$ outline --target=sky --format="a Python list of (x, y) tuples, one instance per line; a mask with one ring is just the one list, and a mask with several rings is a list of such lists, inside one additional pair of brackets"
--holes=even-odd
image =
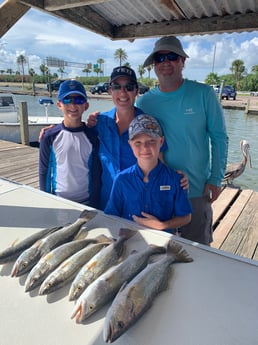
[[(18, 55), (25, 55), (28, 61), (28, 68), (32, 68), (40, 75), (38, 67), (46, 62), (48, 55), (65, 61), (86, 64), (90, 62), (94, 64), (100, 58), (104, 59), (104, 75), (108, 76), (119, 63), (113, 56), (118, 47), (124, 49), (128, 56), (127, 60), (138, 76), (138, 67), (152, 51), (156, 38), (137, 39), (132, 43), (124, 40), (114, 41), (65, 21), (31, 8), (0, 40), (0, 70), (11, 69), (17, 72), (18, 68), (16, 61)], [(258, 30), (250, 33), (241, 33), (186, 36), (179, 37), (185, 51), (189, 56), (186, 62), (183, 74), (185, 78), (201, 81), (204, 81), (207, 75), (212, 72), (219, 74), (217, 75), (229, 74), (232, 62), (237, 59), (243, 60), (248, 74), (253, 66), (258, 64)], [(65, 67), (65, 79), (85, 75), (80, 67)], [(57, 72), (57, 68), (50, 68), (51, 73)], [(149, 76), (147, 70), (143, 77)], [(155, 77), (153, 70), (150, 77)]]

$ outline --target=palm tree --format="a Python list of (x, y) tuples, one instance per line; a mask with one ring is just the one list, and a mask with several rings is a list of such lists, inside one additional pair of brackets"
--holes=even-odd
[(131, 67), (131, 66), (129, 62), (125, 62), (123, 65), (126, 67), (132, 68)]
[(139, 65), (138, 68), (138, 72), (140, 76), (141, 79), (142, 77), (145, 73), (145, 67), (144, 69), (143, 65)]
[(11, 75), (15, 72), (10, 68), (6, 70), (6, 74), (7, 72), (10, 76)]
[(235, 78), (236, 88), (239, 89), (239, 85), (241, 78), (242, 80), (243, 74), (245, 71), (244, 61), (238, 59), (233, 61), (230, 69), (234, 75)]
[(98, 65), (99, 63), (100, 73), (104, 74), (103, 73), (102, 66), (105, 62), (105, 60), (101, 58), (100, 57), (97, 61)]
[(21, 54), (21, 56), (20, 54), (17, 58), (17, 63), (20, 67), (21, 65), (22, 75), (22, 89), (24, 86), (24, 66), (27, 62), (27, 60), (25, 56)]
[(101, 71), (99, 67), (98, 66), (97, 64), (95, 67), (94, 65), (94, 71), (97, 75), (98, 76)]
[(86, 67), (81, 71), (85, 73), (86, 73), (87, 78), (88, 76), (88, 74), (92, 72), (92, 63), (88, 63), (87, 65), (86, 63)]
[(153, 67), (153, 65), (148, 65), (146, 68), (148, 72), (148, 77), (150, 80), (150, 73)]
[(44, 77), (47, 73), (48, 71), (49, 73), (49, 70), (47, 66), (43, 64), (42, 63), (39, 67), (42, 74)]
[(119, 64), (120, 66), (123, 64), (121, 63), (127, 60), (127, 53), (121, 48), (120, 48), (116, 50), (114, 54), (114, 58), (115, 60), (119, 60)]
[(62, 78), (65, 73), (66, 73), (64, 69), (65, 68), (59, 67), (60, 68), (56, 71), (60, 73), (61, 77)]

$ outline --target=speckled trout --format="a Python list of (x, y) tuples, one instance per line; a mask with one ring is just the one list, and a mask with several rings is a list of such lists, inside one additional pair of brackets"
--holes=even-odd
[(107, 241), (102, 243), (92, 244), (74, 254), (65, 260), (51, 273), (50, 273), (42, 283), (39, 290), (39, 295), (44, 295), (49, 294), (55, 291), (69, 283), (73, 280), (76, 275), (83, 265), (87, 262), (97, 253), (112, 242), (112, 239), (107, 239)]
[(69, 293), (69, 301), (75, 300), (79, 297), (86, 288), (88, 286), (103, 273), (108, 269), (118, 263), (124, 251), (124, 246), (125, 242), (137, 233), (137, 231), (125, 228), (121, 228), (119, 232), (119, 237), (116, 242), (112, 243), (97, 254), (85, 265), (81, 269), (73, 281)]
[(98, 212), (94, 211), (84, 210), (76, 221), (71, 224), (66, 226), (51, 234), (39, 240), (30, 247), (20, 254), (15, 263), (12, 270), (11, 275), (12, 277), (16, 276), (20, 276), (28, 272), (39, 260), (42, 256), (46, 254), (53, 249), (62, 244), (70, 241), (74, 239), (79, 232), (83, 224), (94, 218)]
[(165, 253), (166, 249), (165, 247), (150, 245), (146, 249), (140, 252), (133, 251), (126, 259), (103, 274), (87, 287), (77, 301), (72, 314), (71, 318), (75, 318), (78, 323), (82, 322), (114, 298), (117, 293), (124, 282), (128, 282), (144, 268), (148, 263), (150, 256), (157, 254)]
[(180, 244), (170, 240), (167, 247), (167, 255), (155, 262), (147, 265), (146, 267), (127, 284), (124, 284), (114, 299), (106, 315), (103, 331), (104, 342), (111, 343), (117, 339), (131, 326), (150, 308), (154, 299), (159, 293), (167, 288), (170, 265), (175, 262), (191, 262), (193, 260), (183, 248)]
[(62, 228), (62, 226), (58, 226), (60, 227), (54, 227), (48, 228), (38, 231), (31, 235), (20, 241), (16, 241), (9, 247), (0, 252), (0, 264), (4, 264), (11, 261), (16, 260), (21, 253), (32, 245), (38, 240)]
[(51, 251), (41, 258), (38, 262), (32, 269), (28, 275), (25, 282), (25, 292), (31, 291), (42, 283), (45, 278), (62, 262), (66, 259), (71, 256), (75, 253), (84, 248), (90, 244), (95, 243), (107, 242), (107, 236), (101, 235), (95, 238), (76, 240), (69, 242), (59, 246)]

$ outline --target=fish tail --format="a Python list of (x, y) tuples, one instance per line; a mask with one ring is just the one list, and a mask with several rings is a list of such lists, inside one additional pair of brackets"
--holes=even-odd
[(159, 246), (151, 244), (150, 247), (154, 255), (155, 254), (162, 254), (166, 252), (166, 248), (163, 246)]
[(137, 232), (137, 231), (132, 229), (126, 228), (120, 228), (119, 233), (119, 237), (124, 237), (126, 240), (134, 236)]
[(79, 219), (83, 220), (88, 221), (92, 219), (96, 216), (98, 212), (97, 211), (87, 210), (83, 210), (80, 215), (79, 218)]
[(110, 243), (114, 242), (114, 239), (106, 236), (107, 235), (102, 234), (96, 237), (96, 243)]
[(187, 252), (180, 244), (172, 240), (171, 239), (168, 243), (167, 248), (167, 254), (170, 255), (174, 255), (177, 262), (192, 262), (193, 260)]

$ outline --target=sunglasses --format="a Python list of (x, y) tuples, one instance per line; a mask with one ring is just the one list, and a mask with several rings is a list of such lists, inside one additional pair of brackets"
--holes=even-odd
[(111, 90), (114, 91), (119, 91), (123, 88), (125, 90), (129, 92), (131, 92), (135, 90), (136, 85), (131, 83), (130, 85), (130, 83), (125, 85), (115, 84), (111, 84)]
[(86, 103), (86, 99), (82, 96), (68, 96), (64, 98), (60, 101), (65, 105), (73, 104), (72, 103), (72, 102), (77, 105), (81, 105)]
[(167, 53), (155, 53), (153, 57), (154, 61), (157, 63), (163, 63), (167, 57), (168, 61), (177, 61), (179, 57), (179, 55), (175, 53), (171, 52)]

